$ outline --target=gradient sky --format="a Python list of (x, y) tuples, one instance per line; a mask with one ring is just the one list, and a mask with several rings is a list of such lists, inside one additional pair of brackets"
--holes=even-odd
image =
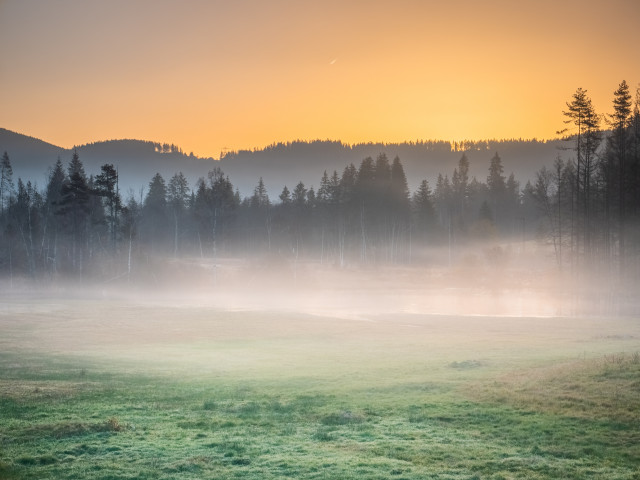
[(610, 112), (613, 92), (624, 78), (634, 90), (640, 80), (640, 0), (484, 0), (411, 0), (369, 1), (237, 0), (231, 1), (159, 0), (0, 0), (0, 126), (65, 147), (106, 139), (131, 138), (174, 143), (197, 155), (218, 157), (223, 149), (257, 148), (274, 142), (301, 139), (335, 139), (350, 143), (370, 141), (391, 142), (422, 139), (552, 138), (562, 126), (562, 109), (578, 86), (587, 89), (599, 113)]

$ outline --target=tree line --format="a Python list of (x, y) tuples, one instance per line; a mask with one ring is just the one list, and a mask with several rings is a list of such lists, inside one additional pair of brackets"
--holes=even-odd
[(534, 181), (522, 186), (513, 174), (507, 176), (498, 152), (490, 158), (486, 179), (469, 178), (469, 158), (463, 153), (452, 173), (439, 174), (433, 188), (425, 178), (414, 192), (409, 191), (402, 162), (397, 156), (391, 160), (383, 153), (346, 166), (343, 171), (324, 172), (317, 189), (301, 182), (270, 197), (261, 178), (250, 196), (242, 197), (227, 176), (217, 167), (191, 187), (180, 171), (167, 180), (157, 173), (144, 192), (121, 195), (116, 167), (105, 163), (97, 174), (88, 176), (76, 151), (66, 167), (59, 158), (50, 170), (44, 189), (20, 178), (14, 183), (9, 155), (5, 152), (0, 163), (0, 271), (10, 277), (55, 278), (59, 276), (110, 279), (135, 276), (150, 258), (189, 256), (217, 260), (226, 257), (271, 256), (287, 262), (310, 260), (336, 265), (419, 262), (428, 247), (448, 247), (450, 253), (475, 241), (493, 242), (537, 236), (552, 244), (558, 268), (575, 272), (607, 266), (623, 276), (637, 270), (640, 200), (640, 93), (636, 91), (635, 105), (625, 81), (614, 93), (613, 112), (604, 118), (597, 115), (585, 90), (579, 88), (567, 104), (565, 133), (570, 159), (558, 158), (552, 168), (540, 169)]
[(544, 228), (549, 241), (553, 246), (558, 269), (571, 271), (577, 274), (598, 272), (599, 275), (609, 275), (619, 280), (639, 279), (640, 232), (640, 88), (636, 89), (634, 102), (627, 82), (623, 81), (614, 92), (612, 113), (603, 115), (597, 113), (586, 90), (579, 87), (567, 104), (564, 112), (566, 128), (559, 132), (566, 135), (567, 147), (574, 155), (567, 161), (559, 156), (551, 168), (544, 168), (537, 173), (533, 194), (543, 213)]

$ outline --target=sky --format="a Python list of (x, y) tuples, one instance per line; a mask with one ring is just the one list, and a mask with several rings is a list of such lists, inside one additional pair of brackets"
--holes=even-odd
[(640, 81), (640, 1), (636, 0), (436, 0), (331, 0), (315, 1), (293, 0), (0, 0), (0, 126), (67, 148), (89, 142), (124, 138), (173, 143), (194, 155), (218, 158), (223, 151), (259, 148), (275, 142), (321, 139), (341, 140), (347, 143), (506, 138), (554, 138), (563, 125), (562, 109), (578, 87), (586, 89), (599, 113), (611, 112), (613, 92), (624, 78), (634, 92)]

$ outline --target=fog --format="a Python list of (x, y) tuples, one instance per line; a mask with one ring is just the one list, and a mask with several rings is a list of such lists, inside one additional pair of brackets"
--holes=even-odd
[(560, 287), (564, 278), (514, 258), (509, 266), (494, 267), (479, 255), (474, 267), (454, 266), (425, 267), (420, 265), (340, 268), (311, 262), (281, 264), (263, 259), (208, 262), (193, 259), (167, 260), (163, 271), (145, 272), (155, 281), (140, 283), (122, 281), (96, 284), (61, 283), (37, 287), (17, 284), (3, 290), (0, 306), (0, 347), (6, 352), (16, 352), (24, 359), (53, 354), (55, 359), (78, 358), (89, 368), (125, 368), (128, 372), (166, 376), (253, 379), (293, 378), (298, 376), (366, 385), (378, 374), (391, 383), (410, 378), (419, 364), (437, 368), (458, 362), (473, 365), (516, 365), (542, 355), (550, 358), (596, 354), (604, 350), (637, 348), (640, 328), (632, 317), (608, 314), (591, 307), (598, 302), (579, 301)]
[[(140, 375), (164, 380), (205, 382), (203, 388), (216, 388), (217, 383), (252, 387), (267, 382), (283, 394), (316, 391), (327, 393), (346, 386), (355, 391), (369, 391), (372, 387), (394, 389), (406, 384), (461, 382), (466, 368), (479, 369), (477, 380), (502, 372), (624, 351), (633, 352), (640, 350), (640, 324), (636, 321), (637, 303), (622, 305), (623, 295), (615, 296), (602, 278), (574, 285), (572, 272), (558, 273), (550, 250), (533, 244), (472, 245), (451, 255), (447, 247), (414, 251), (414, 261), (401, 265), (340, 265), (273, 255), (259, 255), (216, 259), (159, 257), (132, 265), (132, 275), (103, 280), (36, 282), (15, 278), (12, 286), (4, 279), (0, 295), (0, 350), (8, 355), (7, 374), (28, 364), (42, 373), (63, 371), (77, 379), (69, 388), (87, 388), (83, 372), (105, 372), (114, 381)], [(31, 382), (5, 382), (5, 388), (30, 394)]]
[(151, 256), (138, 260), (130, 274), (123, 273), (108, 279), (79, 279), (34, 282), (25, 277), (2, 280), (3, 297), (9, 299), (47, 298), (54, 300), (82, 300), (134, 302), (143, 305), (196, 306), (228, 311), (245, 311), (286, 312), (349, 319), (368, 320), (381, 315), (408, 315), (540, 317), (630, 316), (638, 313), (635, 282), (622, 283), (614, 272), (599, 271), (585, 272), (560, 271), (555, 264), (552, 248), (530, 241), (502, 245), (483, 243), (456, 249), (453, 254), (447, 247), (430, 248), (414, 251), (411, 261), (400, 264), (355, 264), (342, 266), (283, 254), (259, 254), (217, 259), (192, 257), (172, 258)]

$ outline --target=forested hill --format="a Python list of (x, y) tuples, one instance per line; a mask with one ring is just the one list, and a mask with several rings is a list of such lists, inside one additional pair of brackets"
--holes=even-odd
[[(168, 179), (179, 170), (194, 184), (199, 177), (204, 176), (218, 164), (211, 158), (201, 158), (186, 154), (174, 145), (138, 140), (110, 140), (78, 146), (77, 152), (86, 169), (87, 174), (96, 174), (100, 172), (100, 167), (106, 163), (114, 164), (118, 170), (121, 182), (120, 189), (125, 194), (129, 188), (138, 193), (141, 187), (146, 188), (154, 174), (158, 172)], [(0, 154), (7, 151), (11, 161), (15, 178), (34, 181), (39, 185), (46, 185), (49, 171), (59, 156), (65, 166), (70, 160), (74, 149), (67, 149), (50, 144), (38, 139), (0, 128)]]
[(549, 141), (525, 140), (494, 140), (482, 142), (451, 143), (442, 141), (393, 143), (389, 144), (372, 143), (349, 145), (334, 141), (324, 141), (280, 143), (259, 150), (231, 152), (223, 156), (220, 163), (222, 169), (242, 192), (250, 193), (255, 185), (257, 176), (262, 176), (269, 194), (275, 196), (282, 190), (283, 184), (293, 188), (300, 180), (306, 185), (317, 187), (325, 169), (330, 175), (334, 169), (340, 174), (349, 163), (358, 166), (365, 157), (375, 158), (381, 153), (385, 153), (390, 160), (398, 156), (403, 163), (411, 192), (415, 190), (423, 179), (428, 179), (433, 186), (438, 173), (451, 175), (464, 151), (470, 161), (470, 177), (476, 176), (481, 182), (486, 179), (491, 158), (497, 151), (503, 161), (506, 174), (514, 173), (524, 187), (528, 179), (534, 181), (535, 173), (543, 166), (552, 164), (564, 142), (559, 140)]
[[(369, 156), (375, 158), (383, 152), (391, 159), (398, 155), (405, 168), (410, 190), (414, 191), (422, 179), (428, 179), (433, 186), (438, 173), (451, 174), (464, 150), (470, 161), (470, 175), (482, 180), (486, 179), (490, 158), (498, 151), (503, 161), (506, 174), (514, 173), (522, 185), (534, 178), (535, 173), (544, 165), (552, 165), (562, 141), (511, 140), (453, 143), (440, 141), (396, 143), (392, 144), (372, 143), (349, 145), (336, 141), (291, 142), (274, 144), (262, 149), (226, 153), (219, 163), (211, 158), (202, 158), (183, 152), (178, 146), (138, 140), (111, 140), (78, 146), (77, 150), (88, 174), (98, 174), (102, 164), (113, 163), (119, 171), (122, 192), (132, 189), (137, 194), (141, 187), (146, 189), (153, 175), (158, 172), (166, 179), (181, 170), (192, 186), (200, 176), (205, 176), (214, 166), (220, 166), (243, 196), (251, 195), (261, 176), (271, 198), (276, 198), (285, 184), (291, 188), (301, 181), (306, 185), (317, 187), (324, 171), (341, 173), (348, 164), (359, 165), (362, 159)], [(65, 165), (71, 160), (72, 151), (50, 144), (38, 139), (0, 128), (0, 154), (7, 150), (14, 170), (14, 177), (32, 180), (44, 186), (49, 169), (59, 156)]]
[(10, 157), (16, 177), (20, 176), (31, 179), (40, 179), (46, 168), (52, 165), (59, 156), (64, 157), (66, 150), (36, 138), (24, 135), (2, 128), (0, 128), (0, 154), (7, 150)]

